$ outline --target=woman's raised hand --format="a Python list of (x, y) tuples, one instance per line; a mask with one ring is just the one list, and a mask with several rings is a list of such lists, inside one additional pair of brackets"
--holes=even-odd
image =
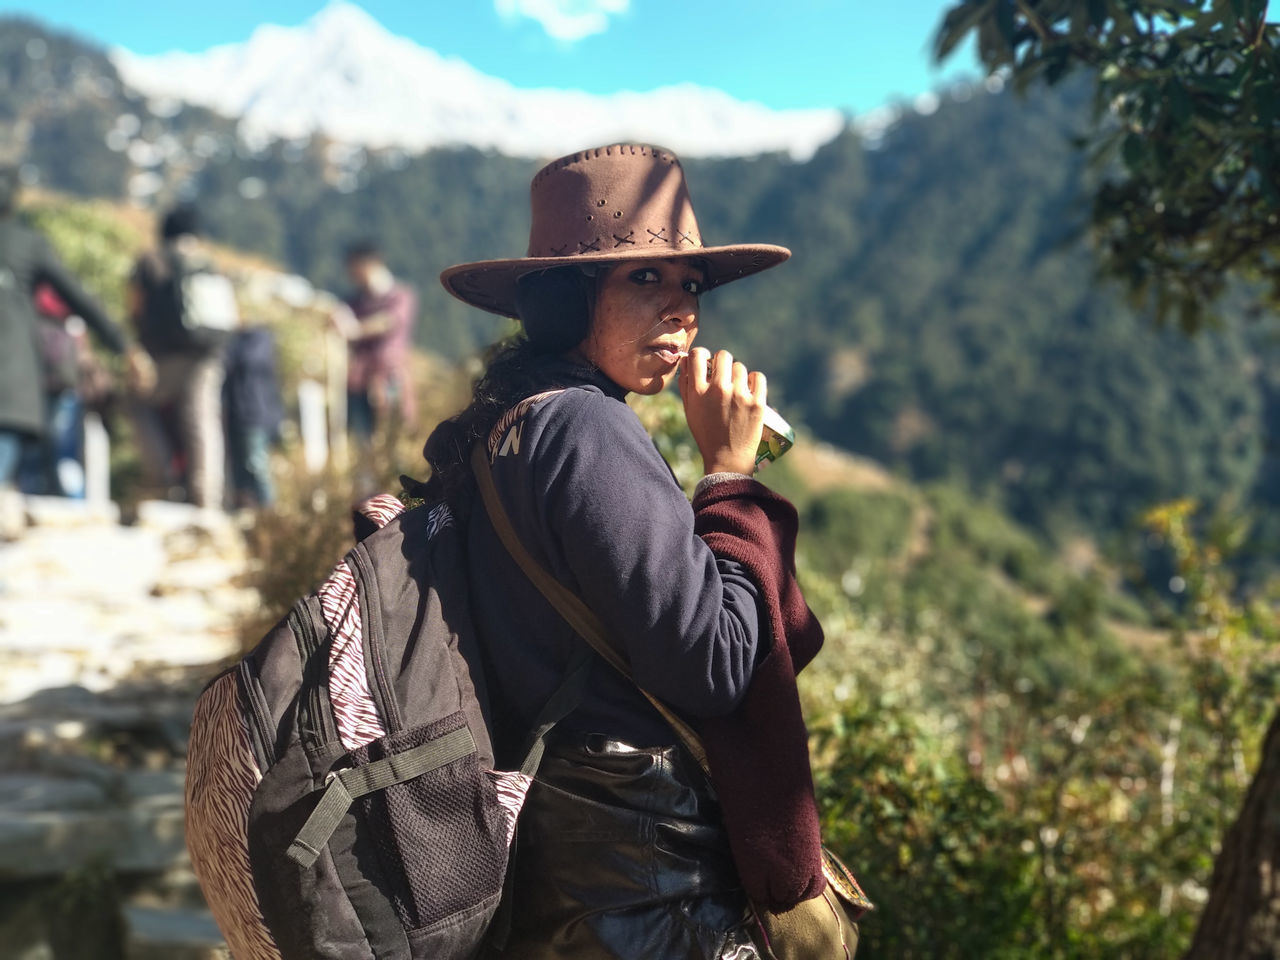
[(756, 453), (761, 439), (767, 395), (766, 378), (762, 373), (748, 370), (743, 363), (735, 362), (728, 351), (720, 350), (712, 357), (705, 348), (695, 348), (681, 363), (679, 385), (688, 424), (701, 453), (706, 474), (729, 472), (752, 475), (756, 468)]

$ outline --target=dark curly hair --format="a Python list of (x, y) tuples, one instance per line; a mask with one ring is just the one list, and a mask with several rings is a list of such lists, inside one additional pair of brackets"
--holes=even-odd
[(474, 383), (471, 402), (462, 412), (438, 425), (426, 441), (424, 455), (433, 472), (426, 483), (405, 484), (410, 495), (428, 500), (445, 500), (457, 504), (468, 498), (471, 485), (469, 458), (473, 445), (487, 438), (502, 414), (532, 394), (568, 384), (557, 383), (551, 363), (576, 346), (587, 336), (597, 289), (596, 278), (574, 267), (560, 267), (523, 276), (518, 283), (517, 304), (524, 332), (494, 346), (487, 355), (484, 372)]
[(201, 217), (198, 209), (192, 203), (181, 203), (170, 210), (165, 214), (161, 222), (160, 231), (161, 238), (166, 241), (172, 240), (185, 235), (198, 236), (203, 234)]

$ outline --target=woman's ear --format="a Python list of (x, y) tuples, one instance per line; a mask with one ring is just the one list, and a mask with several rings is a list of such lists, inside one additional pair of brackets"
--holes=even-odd
[(576, 267), (560, 267), (524, 275), (517, 281), (516, 306), (528, 339), (541, 353), (558, 354), (569, 352), (586, 338), (594, 308), (596, 282)]

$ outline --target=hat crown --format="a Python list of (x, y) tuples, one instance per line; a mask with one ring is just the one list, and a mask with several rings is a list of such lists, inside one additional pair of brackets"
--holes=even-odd
[(442, 271), (441, 282), (453, 296), (485, 310), (512, 318), (518, 315), (519, 281), (524, 275), (575, 263), (608, 266), (631, 260), (663, 259), (696, 256), (703, 265), (707, 290), (777, 265), (791, 256), (788, 249), (771, 244), (741, 243), (708, 247), (703, 244), (681, 165), (672, 152), (642, 144), (615, 144), (568, 155), (546, 165), (534, 176), (531, 186), (531, 230), (526, 257), (476, 261), (454, 265)]
[(670, 256), (672, 251), (694, 252), (703, 246), (680, 161), (669, 151), (637, 144), (615, 144), (565, 156), (545, 166), (535, 176), (531, 185), (531, 223), (528, 257), (551, 258), (633, 253), (636, 259), (643, 259), (648, 252)]

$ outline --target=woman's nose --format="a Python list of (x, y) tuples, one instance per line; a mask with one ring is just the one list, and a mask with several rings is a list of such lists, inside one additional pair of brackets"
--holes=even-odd
[(677, 323), (682, 327), (689, 326), (697, 320), (698, 306), (697, 296), (681, 291), (678, 295), (672, 297), (664, 314), (664, 320)]

